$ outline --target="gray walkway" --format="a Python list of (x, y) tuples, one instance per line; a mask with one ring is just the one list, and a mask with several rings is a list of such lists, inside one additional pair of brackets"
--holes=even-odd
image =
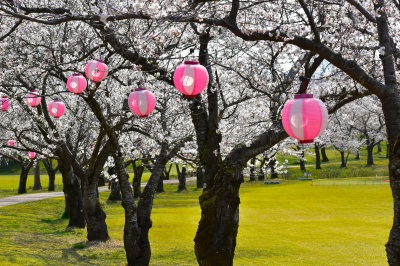
[[(16, 204), (20, 203), (36, 201), (57, 197), (64, 197), (64, 193), (62, 192), (45, 192), (41, 193), (35, 193), (18, 195), (7, 197), (0, 198), (0, 207), (2, 207)], [(177, 184), (179, 180), (175, 179), (170, 179), (172, 180), (164, 180), (164, 184)], [(108, 191), (108, 187), (104, 186), (99, 188), (99, 192), (101, 192)], [(196, 180), (196, 177), (188, 177), (190, 178), (186, 178), (186, 182)], [(143, 187), (147, 184), (142, 182), (141, 186)]]

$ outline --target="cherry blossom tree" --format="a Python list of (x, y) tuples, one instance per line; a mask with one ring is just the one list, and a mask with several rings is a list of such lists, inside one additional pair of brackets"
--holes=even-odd
[[(234, 1), (139, 1), (126, 5), (111, 1), (90, 4), (83, 2), (37, 4), (6, 1), (0, 1), (0, 12), (12, 17), (2, 28), (2, 38), (9, 36), (26, 21), (50, 25), (72, 24), (91, 27), (101, 41), (101, 45), (109, 52), (118, 54), (126, 61), (140, 66), (141, 70), (172, 86), (171, 72), (177, 64), (176, 55), (194, 44), (199, 47), (199, 62), (208, 68), (211, 81), (206, 92), (189, 102), (190, 113), (195, 130), (200, 162), (204, 167), (207, 184), (200, 199), (202, 214), (195, 240), (195, 252), (200, 265), (231, 265), (233, 261), (239, 217), (239, 192), (242, 170), (249, 159), (267, 150), (287, 136), (280, 125), (279, 116), (280, 107), (294, 91), (292, 84), (300, 70), (308, 77), (318, 77), (317, 68), (324, 60), (339, 73), (333, 77), (322, 75), (323, 87), (309, 89), (317, 96), (324, 96), (331, 113), (350, 101), (369, 94), (375, 94), (382, 105), (389, 142), (389, 168), (395, 208), (394, 222), (387, 246), (388, 259), (391, 265), (398, 265), (400, 260), (399, 227), (399, 184), (400, 175), (397, 170), (400, 166), (397, 137), (400, 132), (399, 114), (400, 96), (397, 90), (397, 63), (399, 57), (397, 29), (392, 27), (398, 17), (399, 3), (380, 0), (366, 3), (351, 1), (328, 2), (324, 1), (275, 1), (261, 2), (232, 0)], [(94, 97), (85, 99), (109, 137), (117, 170), (124, 176), (123, 162), (116, 133), (102, 116)], [(135, 221), (135, 210), (127, 206), (134, 205), (124, 180), (122, 188), (127, 221)], [(131, 224), (126, 224), (127, 239), (133, 239), (138, 230)], [(135, 256), (127, 251), (128, 263), (135, 264)], [(136, 250), (130, 242), (127, 250)], [(357, 88), (353, 83), (359, 83), (363, 88)], [(154, 188), (153, 179), (150, 187)]]

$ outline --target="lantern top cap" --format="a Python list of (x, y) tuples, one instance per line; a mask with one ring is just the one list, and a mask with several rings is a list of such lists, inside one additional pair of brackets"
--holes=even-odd
[(104, 63), (104, 60), (100, 59), (94, 59), (94, 60), (99, 62)]
[(73, 76), (83, 76), (79, 73), (75, 73), (73, 74), (71, 75)]
[(189, 65), (197, 65), (200, 63), (198, 61), (194, 60), (186, 60), (185, 59), (184, 64)]
[(136, 87), (134, 91), (142, 91), (147, 89), (143, 87), (138, 87), (137, 89)]
[(298, 99), (309, 98), (313, 98), (313, 94), (295, 94), (294, 97), (294, 99)]
[(36, 89), (32, 87), (32, 88), (27, 89), (31, 92), (36, 92)]
[(2, 95), (1, 98), (7, 98), (7, 96), (6, 95)]

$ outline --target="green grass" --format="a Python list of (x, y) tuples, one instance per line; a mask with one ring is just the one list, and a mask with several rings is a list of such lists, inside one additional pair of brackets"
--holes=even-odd
[[(261, 182), (245, 183), (241, 187), (240, 223), (234, 265), (361, 265), (387, 265), (384, 245), (387, 240), (393, 216), (391, 195), (389, 185), (337, 185), (313, 186), (311, 181), (285, 181), (279, 185), (265, 185)], [(0, 208), (0, 257), (1, 265), (126, 265), (122, 239), (123, 221), (123, 210), (120, 204), (106, 204), (108, 193), (102, 193), (101, 198), (107, 217), (107, 223), (112, 240), (104, 244), (86, 243), (85, 230), (64, 231), (68, 221), (60, 219), (63, 209), (63, 198), (52, 199)], [(151, 265), (197, 265), (193, 249), (194, 245), (193, 241), (200, 216), (198, 197), (201, 192), (190, 187), (188, 193), (176, 193), (177, 185), (165, 185), (166, 193), (156, 195), (152, 217), (154, 226), (150, 231), (150, 239), (152, 247), (152, 256)]]
[[(10, 196), (18, 194), (19, 175), (0, 175), (0, 197)], [(49, 183), (48, 174), (41, 174), (41, 183), (43, 190), (34, 191), (32, 190), (34, 183), (34, 178), (33, 174), (29, 174), (27, 181), (27, 193), (34, 193), (47, 192)], [(62, 191), (63, 186), (62, 182), (62, 178), (60, 174), (56, 176), (55, 183), (56, 191)]]

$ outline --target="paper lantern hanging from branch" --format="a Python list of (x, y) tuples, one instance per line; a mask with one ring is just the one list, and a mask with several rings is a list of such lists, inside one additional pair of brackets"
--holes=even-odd
[(147, 117), (154, 109), (156, 105), (156, 100), (154, 94), (143, 87), (140, 87), (135, 89), (135, 91), (130, 94), (128, 100), (129, 107), (132, 112), (138, 116), (142, 118)]
[(209, 79), (208, 71), (204, 66), (200, 65), (198, 61), (194, 59), (191, 55), (195, 50), (191, 48), (189, 56), (192, 58), (185, 60), (183, 64), (179, 65), (176, 69), (173, 76), (174, 84), (178, 91), (179, 91), (187, 98), (193, 98), (200, 93), (207, 87)]
[(60, 118), (65, 112), (65, 104), (59, 100), (57, 99), (49, 103), (48, 107), (48, 111), (51, 116), (55, 118)]
[(85, 77), (78, 73), (77, 73), (70, 76), (67, 81), (67, 87), (69, 91), (75, 94), (79, 94), (83, 92), (86, 89), (87, 85), (87, 81)]
[(36, 153), (31, 151), (28, 152), (28, 156), (30, 159), (34, 159), (36, 155)]
[(100, 82), (106, 78), (108, 74), (108, 68), (106, 64), (101, 60), (90, 60), (87, 64), (85, 68), (85, 73), (87, 78), (92, 81), (95, 82)]
[(311, 143), (317, 137), (323, 133), (327, 127), (328, 121), (328, 112), (324, 103), (318, 99), (313, 98), (313, 95), (305, 93), (309, 79), (305, 81), (302, 78), (303, 83), (299, 94), (295, 94), (294, 99), (287, 101), (282, 110), (282, 122), (284, 129), (290, 137), (297, 139), (301, 143)]
[(27, 94), (26, 93), (25, 100), (26, 102), (29, 106), (34, 107), (38, 106), (40, 103), (42, 98), (40, 97), (38, 92), (33, 88), (31, 88)]
[(14, 140), (11, 139), (7, 141), (7, 146), (14, 147), (16, 143)]
[(2, 112), (6, 112), (9, 108), (9, 101), (7, 97), (8, 96), (3, 95), (1, 98), (1, 108)]

